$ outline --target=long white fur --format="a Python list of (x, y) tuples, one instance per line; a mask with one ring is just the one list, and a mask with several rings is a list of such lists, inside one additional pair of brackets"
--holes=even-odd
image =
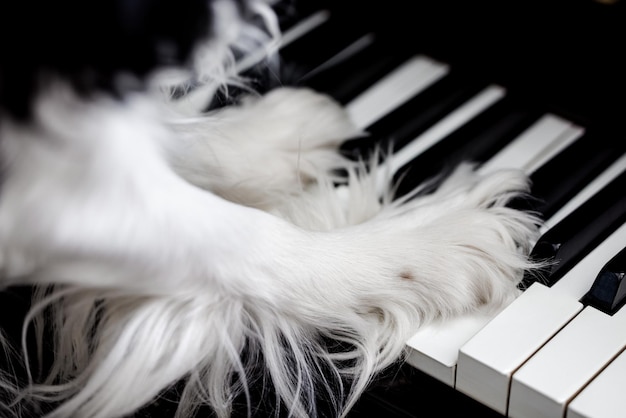
[[(200, 50), (195, 78), (205, 83), (193, 100), (176, 100), (154, 92), (131, 94), (121, 103), (103, 95), (96, 100), (79, 99), (60, 79), (38, 98), (34, 124), (25, 127), (6, 119), (0, 126), (6, 175), (0, 201), (0, 262), (3, 285), (28, 283), (42, 286), (29, 318), (41, 325), (41, 313), (48, 309), (55, 340), (55, 363), (49, 376), (19, 389), (15, 410), (30, 402), (61, 401), (49, 417), (120, 417), (134, 412), (181, 379), (187, 379), (177, 415), (187, 417), (202, 403), (210, 404), (221, 418), (231, 414), (233, 397), (265, 378), (272, 383), (282, 404), (296, 417), (316, 416), (314, 397), (321, 394), (335, 404), (337, 417), (346, 415), (376, 373), (402, 357), (405, 340), (423, 324), (476, 310), (501, 307), (518, 295), (516, 285), (524, 270), (532, 267), (525, 257), (537, 233), (537, 218), (506, 207), (508, 200), (528, 191), (528, 179), (517, 171), (502, 171), (482, 178), (464, 163), (434, 194), (393, 201), (393, 183), (384, 197), (377, 196), (371, 171), (340, 157), (336, 150), (343, 139), (362, 134), (351, 123), (345, 111), (329, 98), (306, 89), (280, 88), (263, 97), (252, 95), (240, 106), (202, 114), (203, 100), (232, 77), (233, 59), (225, 47), (240, 39), (226, 23), (224, 36)], [(348, 184), (334, 188), (332, 169), (345, 168), (350, 174)], [(173, 82), (172, 73), (161, 73), (154, 80)], [(330, 349), (330, 340), (343, 342), (343, 350)], [(219, 2), (223, 15), (230, 13), (229, 2)], [(270, 8), (257, 5), (266, 17)], [(13, 384), (9, 375), (2, 384)]]

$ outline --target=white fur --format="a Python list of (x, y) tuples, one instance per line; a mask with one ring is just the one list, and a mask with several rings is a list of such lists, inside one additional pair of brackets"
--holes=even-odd
[[(34, 124), (25, 127), (4, 119), (0, 134), (6, 172), (0, 202), (0, 263), (3, 285), (22, 283), (55, 286), (40, 293), (30, 318), (41, 324), (42, 308), (52, 309), (57, 358), (50, 377), (21, 390), (21, 402), (61, 399), (64, 403), (48, 417), (120, 417), (137, 410), (179, 379), (188, 379), (178, 414), (185, 417), (201, 403), (209, 403), (222, 418), (230, 414), (234, 395), (248, 391), (262, 360), (261, 377), (270, 378), (283, 404), (297, 417), (316, 416), (313, 402), (316, 392), (336, 403), (337, 416), (345, 415), (376, 372), (401, 358), (406, 339), (424, 323), (485, 308), (498, 308), (517, 295), (516, 285), (524, 269), (531, 267), (525, 257), (537, 233), (537, 219), (504, 206), (511, 198), (527, 191), (527, 180), (520, 172), (502, 171), (483, 178), (464, 164), (433, 194), (393, 201), (392, 186), (382, 199), (376, 194), (372, 175), (360, 165), (344, 161), (335, 151), (342, 140), (359, 134), (341, 108), (329, 98), (305, 89), (278, 89), (263, 97), (250, 96), (242, 105), (207, 114), (191, 113), (201, 105), (184, 106), (151, 93), (130, 95), (121, 103), (103, 95), (94, 101), (81, 100), (61, 80), (38, 98)], [(351, 175), (346, 185), (334, 188), (331, 169), (346, 168)], [(345, 342), (345, 351), (329, 350), (327, 339)]]

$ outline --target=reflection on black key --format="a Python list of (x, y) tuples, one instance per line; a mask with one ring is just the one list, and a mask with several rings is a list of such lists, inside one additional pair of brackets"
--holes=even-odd
[(531, 253), (531, 258), (538, 260), (548, 260), (554, 262), (539, 273), (540, 277), (527, 273), (519, 286), (523, 290), (538, 280), (550, 287), (560, 279), (578, 262), (614, 231), (626, 221), (626, 172), (624, 172), (544, 234), (536, 244)]
[(397, 151), (482, 90), (487, 86), (487, 81), (472, 80), (458, 73), (450, 73), (449, 75), (441, 79), (395, 110), (365, 129), (370, 134), (364, 138), (360, 138), (345, 142), (341, 148), (343, 154), (354, 158), (367, 160), (374, 149), (379, 148), (383, 151)]
[(361, 27), (357, 24), (348, 26), (343, 22), (339, 21), (331, 16), (329, 20), (291, 43), (281, 48), (279, 54), (281, 58), (281, 69), (283, 81), (287, 84), (296, 84), (307, 74), (327, 61), (367, 33), (366, 29)]
[(612, 133), (591, 129), (544, 165), (531, 174), (532, 187), (531, 194), (537, 200), (521, 200), (514, 203), (515, 208), (535, 211), (547, 220), (578, 193), (585, 186), (622, 155), (626, 147), (626, 141), (614, 137)]
[(300, 3), (296, 8), (292, 1), (278, 1), (273, 3), (272, 7), (276, 14), (281, 32), (285, 32), (309, 18), (314, 14), (325, 11), (325, 9), (321, 8), (319, 4), (308, 4), (308, 2)]
[[(326, 80), (325, 71), (321, 71), (316, 78), (312, 76), (312, 72), (355, 43), (361, 38), (368, 35), (367, 29), (356, 22), (348, 27), (336, 17), (331, 16), (326, 21), (286, 45), (282, 46), (278, 53), (278, 67), (274, 58), (268, 62), (262, 61), (241, 74), (247, 81), (247, 87), (251, 87), (257, 92), (263, 93), (277, 87), (286, 86), (298, 86), (307, 85), (311, 77), (315, 79)], [(227, 91), (219, 91), (209, 110), (237, 103), (242, 96), (251, 92), (248, 88), (240, 88), (232, 85)], [(308, 16), (298, 16), (281, 23), (281, 29), (284, 31), (309, 18), (325, 11), (311, 11)], [(351, 57), (344, 57), (344, 61), (339, 62), (345, 69), (351, 66), (345, 62)], [(332, 88), (328, 85), (318, 90), (325, 92), (332, 92)], [(318, 86), (311, 86), (315, 88), (324, 86), (323, 82)], [(340, 79), (333, 82), (339, 83)]]
[(593, 307), (606, 313), (612, 315), (620, 309), (626, 301), (626, 246), (604, 266), (596, 278), (590, 289), (581, 300), (582, 303)]
[(399, 50), (378, 38), (365, 48), (358, 51), (351, 57), (326, 70), (314, 73), (301, 79), (299, 84), (308, 86), (318, 91), (329, 94), (342, 104), (346, 104), (409, 58), (412, 54), (407, 50)]
[[(394, 181), (398, 183), (398, 196), (406, 194), (425, 181), (449, 172), (462, 161), (485, 162), (534, 123), (543, 115), (538, 109), (531, 109), (513, 97), (507, 96), (457, 130), (438, 142), (418, 156), (395, 174)], [(439, 185), (434, 181), (431, 188), (423, 189), (426, 194)]]

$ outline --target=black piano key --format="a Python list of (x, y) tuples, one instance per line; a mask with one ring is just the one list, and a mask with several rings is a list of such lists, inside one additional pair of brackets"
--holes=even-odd
[[(285, 86), (302, 86), (320, 67), (368, 34), (367, 28), (357, 22), (353, 25), (346, 26), (344, 22), (329, 14), (326, 20), (287, 44), (282, 46), (274, 57), (268, 61), (262, 61), (240, 74), (247, 82), (246, 88), (241, 88), (237, 86), (230, 86), (227, 90), (219, 91), (207, 110), (211, 110), (225, 106), (238, 103), (241, 97), (249, 94), (249, 88), (253, 88), (256, 92), (263, 93), (275, 88)], [(330, 12), (320, 10), (306, 10), (302, 13), (296, 13), (281, 20), (280, 26), (283, 33), (311, 17)], [(344, 63), (350, 58), (349, 54), (334, 64)], [(282, 3), (281, 8), (290, 7)], [(328, 92), (329, 88), (320, 91)]]
[(535, 260), (547, 260), (553, 262), (538, 273), (526, 273), (519, 287), (525, 289), (537, 280), (550, 287), (564, 276), (571, 268), (621, 225), (626, 221), (626, 171), (617, 177), (549, 230), (538, 240), (531, 252), (530, 257)]
[(276, 14), (276, 15), (280, 29), (283, 33), (292, 28), (314, 14), (321, 11), (329, 12), (328, 9), (321, 8), (317, 2), (310, 4), (307, 2), (300, 2), (296, 5), (292, 0), (278, 0), (272, 4), (272, 8)]
[[(345, 104), (411, 55), (406, 53), (399, 54), (394, 51), (398, 48), (390, 48), (387, 42), (383, 48), (383, 43), (366, 22), (355, 20), (346, 25), (345, 16), (331, 14), (329, 20), (293, 42), (281, 48), (279, 53), (281, 65), (279, 79), (283, 85), (293, 85), (308, 86), (318, 91), (330, 94), (343, 104)], [(320, 67), (344, 54), (342, 58), (325, 69)], [(352, 49), (356, 44), (363, 44), (360, 48)], [(363, 42), (367, 38), (370, 42)]]
[(612, 133), (597, 129), (588, 129), (584, 135), (554, 157), (548, 162), (531, 174), (532, 190), (531, 188), (532, 200), (518, 200), (513, 204), (516, 208), (535, 211), (545, 219), (549, 219), (553, 215), (585, 186), (622, 155), (626, 150), (626, 141), (616, 140)]
[(333, 66), (322, 71), (314, 72), (300, 79), (299, 84), (308, 86), (318, 91), (329, 94), (342, 104), (346, 104), (405, 61), (413, 55), (407, 50), (400, 50), (395, 46), (389, 44), (385, 39), (375, 38), (372, 43), (357, 51), (348, 59), (342, 61)]
[(612, 315), (620, 309), (626, 302), (626, 246), (606, 264), (601, 270), (595, 280), (590, 289), (580, 301), (586, 305), (594, 307), (610, 315)]
[[(485, 162), (539, 119), (543, 113), (537, 109), (529, 107), (515, 98), (508, 96), (493, 105), (463, 126), (441, 140), (419, 155), (394, 175), (394, 181), (398, 183), (397, 196), (401, 196), (410, 192), (425, 181), (449, 172), (462, 161)], [(428, 193), (438, 186), (438, 181), (433, 181), (431, 187), (423, 189), (423, 193)]]
[(353, 25), (348, 25), (344, 22), (335, 19), (331, 16), (328, 20), (291, 43), (282, 47), (279, 52), (281, 64), (282, 81), (288, 84), (297, 84), (312, 71), (335, 56), (362, 37), (368, 34), (367, 29), (362, 27), (357, 23)]
[(341, 150), (344, 155), (351, 156), (357, 159), (362, 158), (366, 161), (374, 149), (379, 148), (385, 152), (398, 150), (464, 103), (488, 86), (486, 81), (470, 79), (463, 74), (453, 72), (432, 85), (401, 106), (365, 129), (370, 134), (366, 137), (348, 141), (342, 144)]

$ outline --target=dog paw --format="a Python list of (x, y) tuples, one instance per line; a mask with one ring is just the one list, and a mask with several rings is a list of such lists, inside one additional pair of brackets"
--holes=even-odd
[(393, 232), (388, 233), (386, 256), (389, 260), (395, 258), (392, 281), (413, 284), (415, 302), (427, 308), (426, 313), (445, 316), (458, 314), (484, 305), (500, 306), (509, 302), (519, 294), (516, 285), (522, 277), (524, 270), (531, 267), (526, 258), (532, 243), (538, 236), (538, 220), (534, 215), (506, 207), (509, 200), (527, 191), (527, 178), (517, 171), (503, 171), (483, 177), (475, 173), (469, 165), (463, 165), (433, 194), (416, 198), (387, 213), (381, 212), (380, 218), (373, 221), (381, 224), (377, 228)]
[[(320, 277), (337, 277), (327, 286), (337, 289), (337, 283), (345, 282), (345, 292), (337, 291), (337, 295), (352, 296), (356, 299), (343, 301), (344, 306), (358, 306), (361, 312), (390, 312), (414, 315), (412, 321), (418, 323), (436, 318), (445, 318), (478, 309), (502, 307), (518, 295), (517, 285), (526, 269), (532, 267), (527, 258), (532, 243), (538, 236), (538, 219), (531, 214), (507, 207), (507, 203), (514, 197), (527, 192), (527, 177), (516, 171), (503, 171), (484, 177), (475, 173), (470, 165), (462, 165), (432, 194), (415, 197), (411, 200), (390, 202), (371, 218), (358, 224), (322, 232), (320, 238), (326, 248), (332, 248), (332, 262), (321, 260), (316, 268), (324, 270), (327, 265), (332, 271), (320, 273)], [(310, 222), (318, 222), (319, 215), (310, 213)], [(306, 254), (309, 258), (324, 251), (319, 249)], [(304, 220), (308, 214), (303, 206), (300, 220)], [(309, 229), (325, 229), (314, 225), (303, 225)]]
[(262, 96), (250, 96), (243, 99), (240, 105), (224, 108), (206, 118), (196, 121), (194, 127), (187, 123), (175, 127), (187, 138), (184, 153), (193, 154), (193, 158), (179, 159), (177, 167), (184, 177), (197, 184), (236, 202), (266, 209), (272, 205), (276, 195), (291, 195), (299, 193), (306, 185), (329, 176), (333, 169), (346, 167), (349, 163), (337, 152), (339, 146), (345, 139), (361, 135), (360, 131), (353, 125), (345, 109), (328, 96), (303, 88), (278, 88)]
[(261, 135), (274, 148), (287, 151), (307, 151), (323, 148), (335, 148), (348, 137), (354, 136), (361, 133), (352, 123), (346, 110), (329, 96), (307, 88), (282, 87), (273, 90), (262, 96), (249, 96), (244, 98), (240, 107), (232, 109), (245, 119), (249, 127), (239, 125), (239, 127), (257, 136)]

